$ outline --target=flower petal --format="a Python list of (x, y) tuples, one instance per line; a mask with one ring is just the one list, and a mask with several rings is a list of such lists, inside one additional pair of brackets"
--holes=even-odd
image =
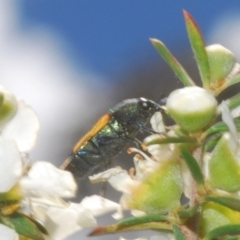
[(221, 106), (222, 114), (222, 118), (223, 120), (227, 125), (232, 138), (235, 142), (236, 147), (238, 147), (239, 143), (238, 136), (238, 132), (235, 124), (233, 120), (233, 118), (227, 105), (225, 101), (222, 101)]
[(6, 226), (2, 224), (0, 224), (0, 240), (17, 240), (19, 239), (18, 235), (13, 229), (9, 228)]
[(109, 212), (118, 210), (118, 209), (120, 205), (116, 203), (102, 197), (97, 195), (94, 195), (90, 197), (86, 197), (81, 201), (80, 205), (83, 207), (92, 211), (94, 217), (96, 217), (105, 214)]
[(154, 161), (144, 153), (142, 151), (135, 148), (131, 148), (131, 151), (139, 153), (140, 154), (136, 154), (133, 159), (134, 160), (135, 170), (136, 168), (136, 173), (134, 177), (134, 180), (141, 181), (150, 173), (156, 169), (157, 168), (159, 164), (155, 161)]
[(39, 122), (36, 114), (30, 106), (26, 105), (23, 101), (19, 101), (18, 104), (18, 109), (15, 115), (4, 128), (1, 134), (3, 139), (14, 139), (16, 142), (20, 151), (23, 152), (27, 151), (33, 147), (34, 146), (39, 128)]
[(240, 106), (237, 107), (232, 110), (231, 109), (231, 114), (233, 118), (236, 118), (240, 116)]
[(134, 181), (127, 172), (126, 170), (123, 170), (119, 168), (112, 168), (103, 172), (90, 177), (89, 176), (90, 181), (95, 183), (96, 182), (104, 181), (108, 181), (110, 185), (118, 191), (125, 193), (129, 193), (130, 190), (132, 186), (136, 186), (137, 183), (138, 185), (137, 181)]
[(51, 163), (38, 161), (34, 164), (30, 170), (27, 176), (21, 179), (20, 183), (22, 187), (26, 194), (36, 196), (49, 196), (74, 197), (76, 193), (77, 189), (77, 185), (71, 173), (67, 171), (61, 170), (52, 165)]
[(153, 130), (158, 133), (163, 133), (165, 132), (165, 128), (161, 112), (158, 112), (154, 113), (154, 114), (150, 120), (151, 125)]
[(10, 190), (17, 182), (22, 174), (23, 170), (21, 156), (14, 141), (10, 141), (10, 140), (6, 141), (0, 140), (0, 174), (1, 178), (0, 185), (0, 192), (6, 192)]
[(45, 224), (46, 229), (47, 228), (48, 232), (51, 237), (51, 240), (60, 240), (64, 239), (70, 235), (82, 229), (83, 228), (92, 227), (96, 227), (96, 221), (92, 214), (90, 210), (83, 207), (79, 204), (76, 204), (72, 203), (66, 208), (62, 208), (52, 207), (48, 209)]
[(113, 175), (115, 175), (119, 173), (119, 172), (126, 171), (119, 168), (115, 167), (117, 168), (111, 168), (107, 170), (91, 176), (89, 176), (89, 179), (93, 184), (106, 181)]

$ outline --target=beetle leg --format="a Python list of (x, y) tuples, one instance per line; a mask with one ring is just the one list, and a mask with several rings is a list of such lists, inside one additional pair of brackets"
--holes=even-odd
[(139, 148), (141, 148), (142, 142), (138, 139), (135, 137), (134, 136), (133, 141), (137, 146)]
[(159, 133), (150, 128), (145, 126), (141, 126), (141, 129), (139, 130), (142, 130), (147, 133), (153, 134), (157, 134)]

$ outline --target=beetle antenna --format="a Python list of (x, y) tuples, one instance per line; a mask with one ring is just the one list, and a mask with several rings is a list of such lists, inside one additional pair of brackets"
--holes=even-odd
[(161, 93), (157, 100), (156, 99), (156, 103), (160, 103), (158, 104), (163, 105), (165, 106), (167, 99), (167, 97), (165, 97), (164, 93)]

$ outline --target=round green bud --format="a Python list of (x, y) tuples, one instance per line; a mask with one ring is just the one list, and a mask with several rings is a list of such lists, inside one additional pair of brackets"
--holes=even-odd
[(219, 44), (215, 44), (206, 47), (206, 53), (207, 51), (209, 65), (210, 71), (210, 76), (211, 86), (215, 86), (220, 81), (224, 80), (230, 72), (235, 64), (236, 63), (236, 59), (232, 52)]
[(199, 131), (205, 127), (211, 120), (215, 114), (217, 106), (217, 101), (209, 92), (202, 88), (194, 86), (190, 86), (192, 87), (187, 87), (173, 91), (168, 97), (166, 106), (168, 111), (170, 115), (180, 127), (189, 132), (195, 132)]

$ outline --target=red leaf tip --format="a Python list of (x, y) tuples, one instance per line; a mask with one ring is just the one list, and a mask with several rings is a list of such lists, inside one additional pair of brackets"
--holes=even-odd
[(99, 227), (95, 229), (91, 232), (90, 232), (88, 236), (96, 236), (101, 234), (104, 233), (104, 229), (106, 228), (103, 227)]

